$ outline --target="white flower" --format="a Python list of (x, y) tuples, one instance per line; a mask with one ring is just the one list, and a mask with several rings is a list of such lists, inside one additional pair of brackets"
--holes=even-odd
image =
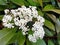
[(40, 22), (37, 22), (37, 21), (32, 25), (36, 28), (40, 28), (41, 26)]
[(4, 10), (5, 14), (9, 13), (9, 11), (10, 10), (6, 9)]
[(43, 38), (45, 33), (42, 27), (39, 28), (41, 29), (39, 29), (33, 33), (34, 36), (38, 38), (39, 36), (41, 40)]
[(7, 25), (7, 23), (3, 23), (4, 26), (8, 28), (14, 28), (13, 24), (12, 23), (8, 23)]
[(23, 19), (21, 19), (20, 22), (22, 25), (26, 25), (26, 23), (27, 21)]
[(23, 5), (24, 6), (20, 6), (24, 9), (27, 8)]
[(18, 18), (14, 18), (14, 22), (16, 26), (20, 25), (19, 22)]
[(11, 10), (11, 12), (15, 18), (17, 16), (17, 12), (15, 10)]
[(22, 34), (25, 35), (26, 35), (26, 33), (22, 31)]
[(27, 27), (22, 26), (18, 28), (22, 29), (23, 33), (24, 32), (28, 31)]
[(3, 22), (7, 22), (12, 20), (12, 17), (9, 15), (4, 15), (3, 19), (2, 20)]
[(41, 23), (45, 22), (44, 18), (40, 16), (37, 17), (38, 21), (40, 21)]
[[(23, 6), (20, 7), (22, 8), (14, 9), (13, 9), (9, 11), (8, 9), (4, 10), (5, 12), (5, 14), (2, 20), (3, 22), (4, 27), (10, 28), (14, 28), (14, 25), (20, 27), (18, 28), (23, 30), (21, 30), (23, 35), (27, 35), (28, 33), (28, 37), (29, 41), (34, 42), (34, 44), (37, 40), (37, 39), (41, 38), (39, 39), (43, 39), (45, 33), (43, 28), (44, 22), (45, 21), (44, 18), (39, 15), (38, 16), (38, 11), (37, 11), (35, 6), (29, 6), (29, 8), (27, 8), (27, 7), (23, 5)], [(29, 34), (28, 31), (32, 29), (33, 33), (34, 34)], [(36, 18), (37, 20), (35, 22), (33, 18)], [(30, 23), (29, 22), (31, 21), (31, 25), (29, 25)], [(11, 23), (11, 21), (12, 21), (12, 22)], [(31, 27), (31, 28), (30, 29), (30, 27)]]
[(28, 37), (30, 41), (34, 42), (35, 43), (37, 41), (36, 38), (31, 35), (28, 36)]
[(10, 23), (5, 26), (9, 28), (14, 28), (13, 24)]

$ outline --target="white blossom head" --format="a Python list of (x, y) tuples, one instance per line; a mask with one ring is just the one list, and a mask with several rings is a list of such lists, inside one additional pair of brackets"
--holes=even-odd
[[(28, 8), (25, 6), (21, 6), (21, 8), (9, 10), (9, 9), (4, 10), (5, 12), (5, 14), (2, 20), (3, 22), (4, 27), (10, 28), (14, 28), (14, 26), (20, 27), (18, 28), (21, 29), (23, 35), (28, 35), (28, 37), (29, 41), (36, 42), (39, 38), (42, 39), (43, 39), (45, 33), (43, 28), (44, 22), (45, 21), (44, 18), (39, 15), (38, 16), (38, 12), (35, 6), (29, 6), (29, 8)], [(28, 33), (30, 30), (34, 32), (31, 34)]]

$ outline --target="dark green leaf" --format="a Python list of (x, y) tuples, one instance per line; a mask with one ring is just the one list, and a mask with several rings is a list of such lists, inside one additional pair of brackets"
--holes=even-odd
[(51, 0), (43, 0), (43, 2), (51, 2)]
[(29, 6), (29, 3), (26, 1), (24, 1), (24, 4), (27, 6)]
[(36, 6), (36, 3), (32, 0), (26, 0), (31, 4), (29, 5)]
[(38, 10), (38, 14), (41, 16), (44, 16), (44, 13), (40, 10)]
[(49, 15), (49, 19), (50, 17), (55, 24), (57, 19), (55, 15), (51, 14), (47, 14), (48, 17)]
[(60, 45), (60, 33), (56, 36), (58, 36), (58, 41), (59, 45)]
[(4, 5), (5, 6), (1, 5), (0, 6), (0, 11), (3, 11), (8, 7)]
[(57, 13), (60, 14), (60, 10), (59, 9), (55, 9), (55, 7), (51, 5), (48, 5), (44, 7), (43, 11), (52, 11)]
[(57, 19), (55, 24), (57, 33), (59, 33), (60, 31), (60, 23), (59, 19)]
[(53, 33), (46, 28), (44, 28), (45, 32), (46, 35), (49, 36), (53, 36), (55, 34)]
[(7, 28), (3, 28), (5, 29), (0, 30), (0, 45), (6, 45), (11, 38), (15, 35), (16, 28), (11, 29)]
[(48, 40), (48, 45), (54, 45), (54, 43), (50, 40)]
[(20, 6), (24, 5), (24, 0), (12, 0), (10, 1)]
[(43, 10), (44, 11), (50, 11), (54, 9), (55, 7), (51, 5), (46, 5)]
[(46, 27), (47, 27), (52, 30), (55, 31), (55, 27), (54, 27), (53, 23), (48, 20), (45, 20), (45, 23), (44, 23)]
[(30, 30), (29, 29), (28, 34), (33, 34), (33, 32), (34, 31)]
[(31, 42), (27, 40), (27, 45), (46, 45), (44, 41), (44, 40), (39, 39), (39, 41), (38, 39), (36, 43)]
[(15, 4), (11, 3), (7, 5), (7, 8), (12, 9), (12, 8), (16, 8), (17, 6)]
[(4, 15), (0, 15), (0, 19), (1, 21)]
[(21, 31), (19, 31), (17, 35), (17, 40), (19, 45), (24, 45), (25, 40), (25, 36), (23, 35)]
[(6, 0), (0, 0), (0, 5), (6, 5), (6, 3), (7, 5)]
[(60, 14), (60, 9), (52, 9), (54, 10), (50, 10), (57, 13)]
[(15, 34), (8, 43), (9, 44), (15, 43), (15, 42), (17, 39), (17, 34), (15, 32)]
[(57, 1), (57, 3), (60, 9), (60, 2)]
[(39, 3), (42, 8), (43, 6), (43, 0), (38, 0), (38, 4)]

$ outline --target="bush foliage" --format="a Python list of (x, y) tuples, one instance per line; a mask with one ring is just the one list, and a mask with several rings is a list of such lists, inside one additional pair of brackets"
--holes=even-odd
[[(60, 45), (60, 0), (0, 0), (0, 45)], [(23, 36), (21, 32), (22, 31), (18, 31), (17, 27), (13, 28), (14, 29), (5, 28), (2, 26), (2, 22), (1, 21), (3, 17), (4, 13), (4, 10), (7, 9), (15, 9), (22, 6), (23, 5), (27, 6), (25, 7), (32, 6), (36, 6), (38, 11), (39, 15), (43, 16), (45, 20), (44, 27), (45, 35), (43, 39), (41, 40), (39, 40), (35, 43), (30, 42), (27, 38), (26, 40), (26, 36)], [(17, 31), (19, 32), (16, 32)]]

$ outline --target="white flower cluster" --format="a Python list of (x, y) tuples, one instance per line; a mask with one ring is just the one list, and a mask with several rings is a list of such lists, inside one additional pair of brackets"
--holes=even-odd
[[(9, 10), (7, 9), (5, 10), (5, 14), (2, 20), (3, 22), (4, 27), (10, 28), (14, 28), (14, 25), (19, 27), (19, 29), (22, 29), (23, 36), (24, 35), (28, 34), (28, 32), (31, 28), (33, 32), (32, 36), (30, 33), (28, 36), (29, 40), (33, 42), (36, 42), (38, 38), (42, 39), (43, 38), (45, 33), (43, 27), (44, 23), (43, 22), (45, 21), (44, 18), (39, 15), (38, 14), (38, 10), (37, 12), (36, 7), (32, 6), (29, 6), (29, 8), (27, 8), (24, 6), (21, 7), (21, 8)], [(29, 25), (31, 24), (28, 25), (29, 22), (33, 24)], [(33, 22), (35, 23), (32, 23)]]

